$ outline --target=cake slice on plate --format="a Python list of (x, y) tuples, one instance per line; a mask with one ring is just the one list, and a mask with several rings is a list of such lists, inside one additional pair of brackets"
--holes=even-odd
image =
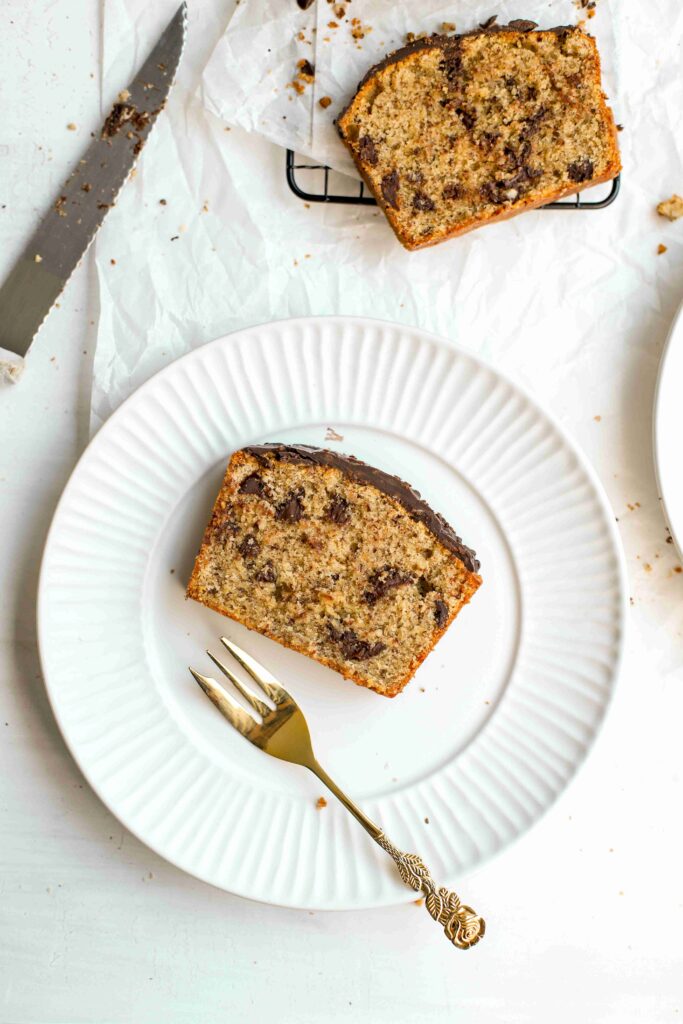
[(303, 445), (268, 444), (243, 448), (232, 455), (188, 585), (187, 596), (334, 669), (359, 684), (391, 698), (400, 692), (481, 582), (476, 555), (407, 483), (349, 456)]

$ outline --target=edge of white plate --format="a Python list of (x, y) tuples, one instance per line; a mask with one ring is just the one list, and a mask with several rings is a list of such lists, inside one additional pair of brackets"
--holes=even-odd
[[(683, 559), (683, 535), (677, 535), (669, 513), (670, 505), (667, 501), (667, 488), (660, 470), (660, 452), (662, 431), (661, 426), (662, 407), (661, 402), (664, 378), (668, 362), (671, 357), (675, 344), (683, 344), (683, 301), (681, 301), (670, 327), (660, 360), (653, 402), (652, 433), (653, 458), (658, 494), (666, 524), (680, 558)], [(681, 337), (677, 338), (678, 333)]]
[[(136, 839), (162, 859), (187, 874), (217, 889), (245, 899), (287, 909), (338, 912), (380, 908), (414, 901), (414, 893), (406, 887), (406, 898), (399, 903), (393, 896), (351, 907), (308, 906), (302, 907), (295, 903), (261, 900), (252, 894), (222, 888), (207, 878), (172, 859), (143, 837), (110, 807), (107, 800), (85, 770), (64, 729), (45, 670), (43, 654), (43, 605), (45, 590), (45, 567), (56, 521), (73, 484), (74, 477), (81, 461), (90, 450), (96, 448), (106, 427), (122, 415), (127, 406), (161, 377), (182, 361), (192, 359), (200, 349), (229, 343), (232, 339), (261, 327), (317, 321), (346, 323), (351, 320), (359, 325), (396, 324), (381, 319), (361, 316), (330, 315), (323, 316), (283, 318), (250, 325), (217, 338), (181, 356), (153, 375), (121, 403), (90, 441), (78, 458), (55, 508), (44, 546), (38, 582), (36, 612), (38, 645), (41, 672), (50, 705), (66, 746), (89, 785), (109, 811)], [(602, 729), (611, 708), (623, 661), (627, 616), (627, 576), (621, 538), (616, 528), (614, 513), (601, 482), (590, 461), (554, 417), (524, 387), (506, 374), (501, 374), (513, 390), (529, 402), (554, 428), (585, 471), (594, 488), (597, 499), (604, 513), (616, 556), (620, 595), (618, 625), (620, 641), (615, 661), (612, 687), (604, 704), (603, 712), (590, 743), (581, 757), (576, 760), (574, 772), (560, 792), (521, 834), (516, 835), (502, 848), (488, 855), (472, 870), (457, 878), (473, 877), (523, 837), (531, 833), (574, 782), (587, 760)], [(402, 325), (408, 330), (441, 347), (458, 352), (476, 364), (497, 374), (502, 373), (491, 362), (436, 334), (411, 325)]]

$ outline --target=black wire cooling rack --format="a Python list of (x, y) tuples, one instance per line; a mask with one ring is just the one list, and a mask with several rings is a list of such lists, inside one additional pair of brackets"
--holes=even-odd
[[(286, 178), (290, 189), (301, 200), (311, 203), (324, 203), (373, 206), (377, 205), (375, 199), (369, 194), (363, 182), (296, 155), (294, 151), (286, 150)], [(547, 210), (597, 210), (606, 208), (616, 199), (620, 188), (620, 175), (612, 181), (565, 199), (550, 203), (541, 208)], [(599, 198), (591, 198), (596, 192), (600, 192)]]

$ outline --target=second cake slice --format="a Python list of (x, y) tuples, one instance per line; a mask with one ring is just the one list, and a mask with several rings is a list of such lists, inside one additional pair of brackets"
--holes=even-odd
[(615, 177), (620, 169), (615, 123), (602, 91), (599, 53), (594, 39), (577, 28), (565, 27), (539, 32), (533, 22), (516, 21), (507, 26), (493, 26), (460, 36), (435, 36), (415, 42), (392, 54), (368, 72), (346, 110), (338, 118), (338, 130), (402, 244), (410, 249), (417, 249), (544, 204)]

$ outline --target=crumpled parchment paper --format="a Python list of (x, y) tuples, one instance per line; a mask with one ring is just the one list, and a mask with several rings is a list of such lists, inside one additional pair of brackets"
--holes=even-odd
[[(417, 14), (413, 5), (392, 0), (354, 0), (354, 13), (365, 35), (355, 40), (345, 22), (336, 29), (322, 28), (334, 5), (318, 0), (304, 13), (293, 0), (248, 0), (225, 7), (216, 0), (194, 0), (189, 11), (188, 40), (175, 87), (141, 156), (137, 170), (98, 235), (96, 245), (101, 307), (93, 387), (92, 424), (94, 430), (123, 398), (168, 361), (215, 336), (247, 324), (299, 314), (355, 313), (414, 323), (492, 353), (501, 345), (514, 349), (535, 323), (547, 323), (574, 293), (587, 302), (596, 284), (617, 273), (616, 239), (627, 211), (623, 200), (602, 214), (535, 213), (417, 254), (403, 252), (376, 208), (306, 206), (288, 191), (284, 178), (284, 150), (266, 139), (307, 150), (343, 168), (346, 154), (332, 126), (332, 117), (367, 66), (410, 31), (431, 31), (447, 20), (466, 30), (491, 14), (491, 4), (480, 0), (422, 0)], [(137, 67), (172, 12), (172, 6), (152, 9), (141, 0), (112, 0), (104, 6), (102, 94), (104, 111)], [(495, 6), (501, 22), (518, 15), (535, 16), (544, 25), (578, 20), (573, 0), (507, 0)], [(589, 24), (601, 37), (608, 86), (614, 91), (618, 5), (598, 0), (597, 14)], [(301, 94), (286, 85), (306, 55), (316, 67), (315, 89), (308, 85)], [(570, 345), (580, 345), (582, 311), (573, 320), (551, 325), (556, 344), (566, 334)], [(335, 104), (322, 111), (315, 90), (335, 95)]]

